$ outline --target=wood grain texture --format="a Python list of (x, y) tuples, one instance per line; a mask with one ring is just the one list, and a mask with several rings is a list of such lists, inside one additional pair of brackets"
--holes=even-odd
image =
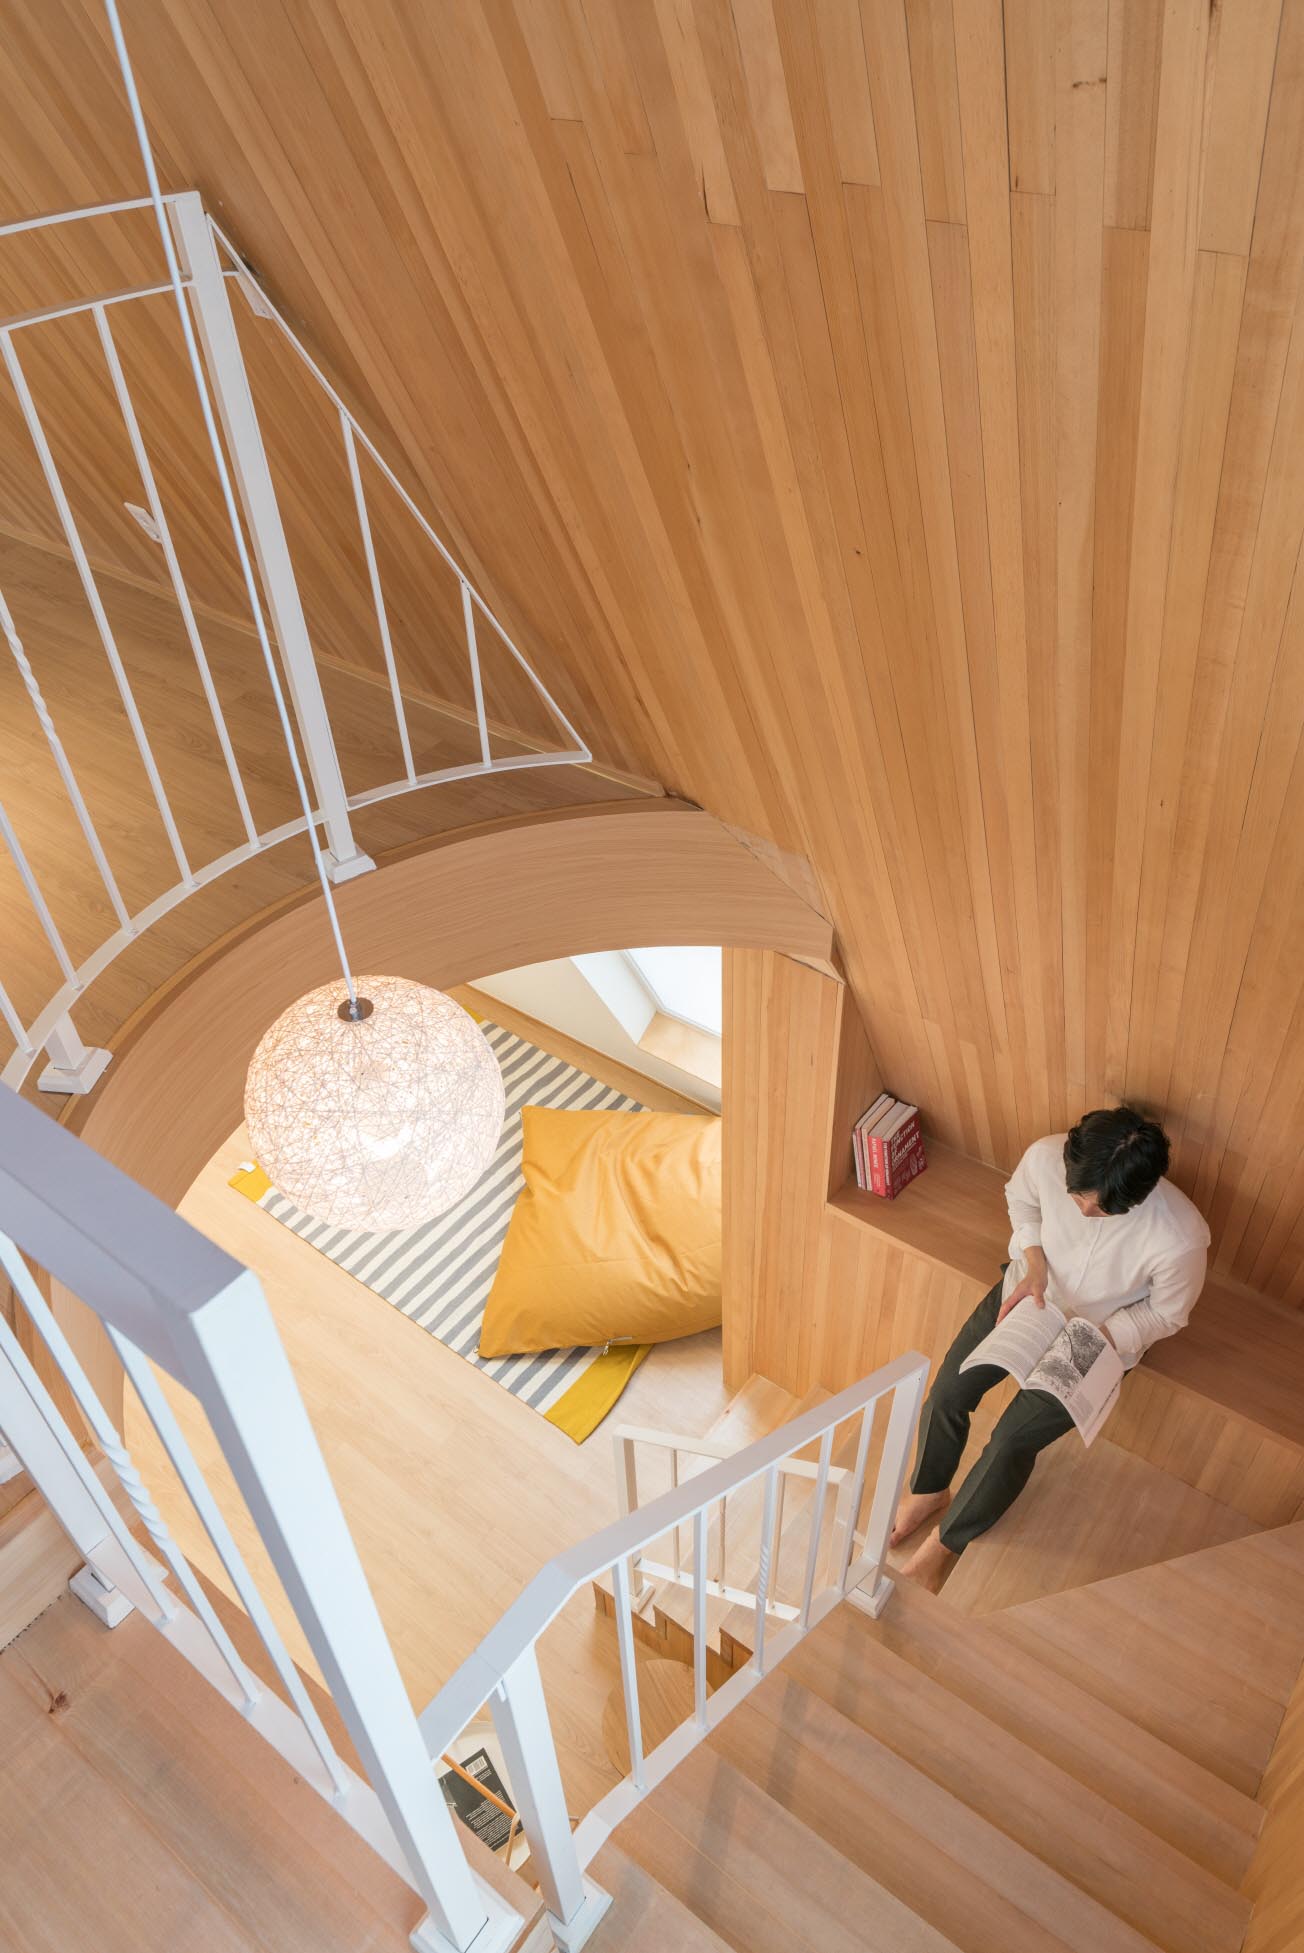
[[(399, 849), (374, 872), (340, 890), (339, 908), (357, 970), (390, 969), (441, 988), (555, 956), (643, 942), (787, 941), (794, 952), (826, 960), (832, 947), (829, 924), (718, 821), (681, 803), (660, 799), (617, 802), (579, 815), (579, 824), (492, 822), (444, 836), (445, 847)], [(113, 1041), (117, 1053), (99, 1091), (68, 1106), (64, 1122), (140, 1183), (173, 1207), (243, 1118), (244, 1081), (251, 1056), (267, 1024), (296, 997), (331, 976), (333, 953), (319, 906), (308, 894), (289, 896), (193, 961), (140, 1009)], [(122, 1373), (97, 1325), (80, 1304), (56, 1287), (55, 1304), (112, 1416), (121, 1410)], [(621, 825), (620, 812), (652, 812), (655, 826)], [(827, 1169), (827, 1125), (815, 1168), (822, 1182)], [(837, 991), (837, 983), (795, 964), (800, 973)]]
[(1290, 1953), (1304, 1934), (1304, 1889), (1299, 1876), (1299, 1829), (1304, 1820), (1304, 1678), (1299, 1678), (1292, 1692), (1258, 1794), (1268, 1813), (1243, 1885), (1253, 1908), (1243, 1953)]
[[(815, 868), (871, 1047), (892, 1090), (925, 1106), (938, 1139), (1006, 1169), (1030, 1139), (1119, 1094), (1164, 1111), (1176, 1142), (1176, 1177), (1211, 1214), (1221, 1270), (1298, 1308), (1304, 1304), (1303, 852), (1304, 600), (1291, 598), (1304, 523), (1304, 335), (1295, 330), (1304, 268), (1304, 10), (1280, 0), (741, 0), (732, 9), (691, 0), (273, 5), (137, 0), (131, 36), (166, 184), (200, 186), (607, 764), (664, 785)], [(3, 215), (140, 191), (140, 176), (95, 0), (3, 1)], [(260, 328), (245, 330), (275, 400), (268, 437), (315, 629), (334, 658), (374, 674), (374, 634), (327, 451), (332, 437)], [(120, 511), (132, 484), (83, 322), (61, 328), (32, 366), (97, 557), (156, 580), (158, 561)], [(122, 330), (152, 431), (174, 421), (179, 455), (165, 485), (207, 596), (231, 608), (222, 548), (196, 549), (208, 511), (193, 406), (143, 371), (169, 327), (158, 306)], [(0, 253), (6, 305), (48, 304), (86, 276), (101, 290), (158, 261), (143, 217), (75, 245), (37, 233)], [(455, 703), (453, 650), (408, 537), (393, 526), (389, 547), (405, 677)], [(52, 533), (4, 389), (0, 525)]]
[[(830, 1193), (816, 1166), (826, 1146), (846, 1143), (846, 1084), (837, 1022), (852, 1023), (853, 997), (840, 1003), (834, 981), (765, 952), (732, 951), (725, 956), (725, 1373), (732, 1379), (753, 1369), (794, 1392), (842, 1388), (914, 1347), (938, 1363), (962, 1322), (998, 1276), (1010, 1238), (1003, 1173), (940, 1144), (925, 1123), (929, 1168), (894, 1201), (885, 1201), (843, 1179)], [(1297, 1312), (1213, 1275), (1185, 1331), (1154, 1346), (1130, 1377), (1108, 1428), (1109, 1442), (1193, 1489), (1206, 1501), (1275, 1527), (1304, 1514), (1304, 1333)], [(860, 1109), (878, 1090), (871, 1074)]]

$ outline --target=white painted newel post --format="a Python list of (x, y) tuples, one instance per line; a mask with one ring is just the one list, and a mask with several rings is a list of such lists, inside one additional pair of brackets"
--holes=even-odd
[(532, 1646), (512, 1665), (489, 1700), (516, 1808), (531, 1849), (531, 1862), (548, 1915), (551, 1932), (562, 1953), (582, 1947), (611, 1902), (611, 1896), (583, 1875), (576, 1848), (535, 1650)]
[(345, 882), (375, 866), (355, 843), (341, 770), (232, 310), (209, 221), (198, 192), (186, 192), (168, 204), (172, 230), (190, 280), (188, 291), (196, 328), (255, 555), (327, 841), (326, 867), (332, 881)]

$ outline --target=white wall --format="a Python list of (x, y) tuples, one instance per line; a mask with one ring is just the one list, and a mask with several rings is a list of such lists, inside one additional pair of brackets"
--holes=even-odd
[(718, 1088), (643, 1050), (626, 1031), (618, 1018), (571, 959), (558, 959), (475, 979), (474, 988), (515, 1008), (629, 1067), (682, 1093), (711, 1110), (720, 1111), (721, 1099)]

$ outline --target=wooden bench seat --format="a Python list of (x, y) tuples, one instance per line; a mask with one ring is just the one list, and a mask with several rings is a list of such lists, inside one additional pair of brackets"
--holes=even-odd
[[(1304, 1515), (1304, 1312), (1296, 1312), (1214, 1275), (1209, 1279), (1187, 1329), (1155, 1346), (1132, 1376), (1107, 1430), (1110, 1438), (1206, 1492), (1273, 1526)], [(847, 1185), (831, 1198), (834, 1211), (896, 1247), (976, 1284), (975, 1296), (991, 1285), (1006, 1254), (1009, 1230), (1002, 1172), (930, 1141), (928, 1171), (890, 1203)]]

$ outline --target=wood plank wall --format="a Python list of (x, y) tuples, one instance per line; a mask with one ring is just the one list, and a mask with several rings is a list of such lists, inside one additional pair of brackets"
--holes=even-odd
[(1291, 1698), (1258, 1796), (1268, 1813), (1243, 1887), (1254, 1905), (1243, 1953), (1293, 1953), (1304, 1940), (1304, 1885), (1300, 1877), (1299, 1841), (1304, 1821), (1304, 1680), (1301, 1676)]
[[(1001, 1165), (1091, 1103), (1125, 1094), (1164, 1110), (1178, 1142), (1177, 1176), (1211, 1215), (1223, 1268), (1294, 1305), (1304, 1305), (1304, 849), (1304, 604), (1293, 579), (1304, 526), (1304, 333), (1294, 332), (1304, 260), (1304, 4), (1299, 0), (716, 0), (315, 0), (133, 0), (128, 24), (168, 184), (203, 187), (277, 297), (431, 505), (600, 754), (811, 860), (835, 917), (850, 982), (883, 1076), (955, 1147)], [(140, 191), (95, 0), (0, 0), (3, 214)]]

